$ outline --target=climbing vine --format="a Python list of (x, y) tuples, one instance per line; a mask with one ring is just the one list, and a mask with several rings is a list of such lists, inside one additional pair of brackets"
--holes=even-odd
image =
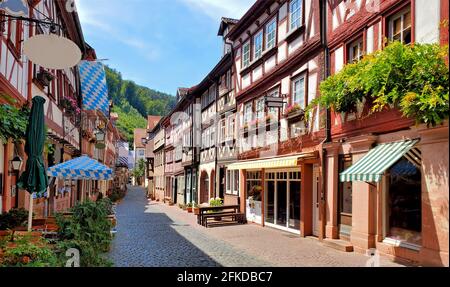
[(437, 44), (424, 44), (404, 45), (399, 42), (393, 42), (384, 49), (366, 56), (359, 62), (345, 66), (340, 72), (330, 77), (320, 84), (320, 97), (316, 98), (306, 109), (310, 111), (319, 105), (323, 107), (330, 108), (339, 113), (348, 113), (355, 112), (357, 105), (365, 100), (373, 104), (370, 112), (377, 112), (389, 108), (398, 108), (405, 117), (415, 119), (417, 124), (425, 123), (429, 126), (435, 126), (449, 117), (449, 71), (446, 62), (448, 55), (448, 47), (441, 47)]
[(26, 130), (30, 111), (28, 107), (24, 106), (24, 107), (20, 109), (8, 104), (0, 104), (0, 138), (4, 143), (10, 138), (15, 141), (18, 141), (26, 137), (25, 136)]

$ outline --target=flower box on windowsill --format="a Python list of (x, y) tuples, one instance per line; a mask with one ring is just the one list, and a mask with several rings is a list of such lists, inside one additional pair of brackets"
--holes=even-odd
[(296, 110), (291, 112), (286, 115), (288, 122), (295, 122), (300, 121), (304, 119), (305, 113), (303, 109), (299, 109), (301, 110)]
[(43, 69), (37, 73), (36, 79), (41, 85), (45, 87), (49, 86), (50, 82), (56, 77), (48, 71)]

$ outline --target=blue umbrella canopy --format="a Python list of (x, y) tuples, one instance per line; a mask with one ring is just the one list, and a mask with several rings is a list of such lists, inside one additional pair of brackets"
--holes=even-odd
[(111, 180), (113, 177), (113, 170), (93, 159), (87, 156), (82, 156), (49, 168), (47, 174), (48, 176), (53, 177), (65, 179), (80, 180)]

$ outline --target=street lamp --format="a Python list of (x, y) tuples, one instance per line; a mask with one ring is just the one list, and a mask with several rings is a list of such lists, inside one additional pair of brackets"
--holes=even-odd
[(95, 135), (97, 142), (104, 142), (105, 140), (105, 132), (104, 132), (100, 130), (96, 132)]
[(142, 137), (141, 142), (143, 145), (147, 145), (148, 143), (148, 142), (147, 138), (143, 138)]
[(11, 161), (12, 171), (16, 173), (18, 173), (21, 169), (23, 161), (22, 160), (19, 156), (17, 156), (12, 160)]

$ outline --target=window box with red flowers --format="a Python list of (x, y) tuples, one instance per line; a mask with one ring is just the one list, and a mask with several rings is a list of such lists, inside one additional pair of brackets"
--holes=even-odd
[(79, 115), (81, 112), (81, 110), (79, 106), (76, 98), (71, 96), (66, 96), (62, 101), (62, 105), (65, 109), (68, 114), (73, 115)]
[(305, 115), (305, 111), (303, 110), (299, 104), (292, 104), (294, 105), (289, 105), (286, 109), (284, 113), (284, 115), (287, 119), (290, 122), (294, 122), (303, 120)]

